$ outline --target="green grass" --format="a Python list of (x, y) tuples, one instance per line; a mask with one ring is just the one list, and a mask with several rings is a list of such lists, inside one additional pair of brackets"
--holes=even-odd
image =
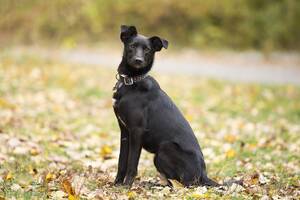
[[(66, 179), (70, 181), (78, 199), (94, 199), (97, 195), (105, 199), (118, 199), (132, 197), (138, 199), (199, 199), (203, 198), (220, 199), (246, 199), (259, 198), (266, 194), (270, 197), (283, 196), (295, 197), (299, 188), (300, 122), (300, 88), (292, 85), (276, 86), (227, 82), (194, 77), (179, 76), (174, 79), (165, 75), (154, 74), (161, 86), (177, 104), (191, 124), (203, 150), (207, 165), (209, 176), (220, 182), (228, 178), (245, 178), (244, 191), (238, 191), (209, 189), (205, 192), (199, 192), (199, 187), (183, 188), (179, 187), (171, 188), (156, 185), (158, 181), (156, 170), (152, 162), (154, 156), (143, 151), (139, 167), (139, 174), (131, 191), (123, 187), (114, 187), (112, 183), (116, 172), (119, 147), (119, 131), (113, 112), (111, 102), (112, 88), (115, 82), (114, 71), (90, 66), (71, 65), (55, 61), (46, 61), (30, 57), (18, 59), (7, 56), (1, 59), (0, 66), (0, 197), (22, 199), (51, 199), (68, 198), (68, 193), (58, 193), (64, 191), (62, 182)], [(263, 184), (253, 178), (256, 173), (267, 178), (268, 182)], [(82, 177), (83, 181), (77, 181), (77, 177)]]

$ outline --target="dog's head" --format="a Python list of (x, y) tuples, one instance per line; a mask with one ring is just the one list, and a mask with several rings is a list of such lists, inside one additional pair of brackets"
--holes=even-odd
[(136, 69), (141, 69), (150, 65), (152, 65), (154, 57), (155, 52), (159, 51), (163, 48), (167, 49), (168, 45), (168, 41), (157, 36), (154, 36), (149, 38), (142, 35), (138, 34), (135, 26), (130, 26), (122, 25), (121, 28), (121, 32), (120, 37), (122, 41), (124, 44), (124, 58), (125, 58), (128, 65)]

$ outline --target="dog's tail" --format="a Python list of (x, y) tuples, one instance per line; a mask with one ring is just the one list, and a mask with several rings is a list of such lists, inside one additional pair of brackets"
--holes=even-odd
[(242, 180), (237, 180), (231, 179), (227, 181), (222, 184), (220, 184), (215, 181), (211, 179), (206, 176), (203, 179), (202, 185), (208, 186), (211, 187), (228, 186), (230, 186), (234, 184), (237, 184), (243, 186), (243, 180), (241, 179)]
[(220, 184), (215, 181), (211, 179), (206, 176), (204, 176), (203, 179), (202, 185), (213, 187), (215, 187), (222, 186)]

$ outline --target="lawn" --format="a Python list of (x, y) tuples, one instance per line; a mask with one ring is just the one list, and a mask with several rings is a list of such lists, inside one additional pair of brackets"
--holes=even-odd
[(119, 130), (113, 113), (111, 99), (113, 86), (115, 82), (115, 71), (94, 66), (72, 65), (58, 61), (46, 60), (25, 56), (17, 59), (11, 56), (3, 55), (0, 61), (0, 199), (133, 199), (254, 199), (267, 198), (279, 199), (283, 198), (296, 199), (300, 197), (300, 138), (300, 88), (292, 85), (278, 86), (227, 82), (196, 77), (176, 76), (176, 77), (158, 74), (152, 74), (176, 103), (190, 123), (202, 148), (207, 165), (209, 176), (219, 182), (232, 178), (239, 179), (243, 178), (244, 186), (233, 185), (229, 187), (214, 188), (198, 187), (185, 188), (175, 182), (173, 187), (164, 186), (160, 180), (153, 164), (153, 155), (143, 151), (141, 156), (138, 175), (132, 188), (116, 187), (112, 184), (116, 172), (119, 147)]

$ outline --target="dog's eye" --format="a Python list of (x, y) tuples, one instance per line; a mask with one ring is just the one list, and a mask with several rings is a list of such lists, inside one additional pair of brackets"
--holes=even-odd
[(145, 47), (144, 50), (146, 52), (150, 52), (151, 49), (147, 47)]
[(132, 43), (129, 47), (132, 49), (135, 49), (137, 47), (133, 44)]

